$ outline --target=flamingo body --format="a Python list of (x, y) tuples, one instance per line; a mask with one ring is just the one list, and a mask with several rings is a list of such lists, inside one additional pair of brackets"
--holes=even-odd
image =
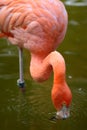
[(31, 75), (33, 79), (39, 82), (41, 82), (48, 79), (53, 69), (54, 74), (54, 78), (52, 92), (52, 100), (55, 107), (58, 111), (62, 109), (63, 104), (66, 104), (67, 109), (71, 105), (72, 95), (70, 90), (66, 82), (65, 77), (65, 71), (66, 71), (65, 67), (65, 63), (64, 59), (60, 53), (55, 51), (58, 46), (63, 40), (64, 39), (67, 27), (68, 19), (67, 13), (65, 8), (63, 4), (60, 0), (4, 0), (0, 0), (0, 33), (1, 31), (0, 37), (7, 37), (12, 44), (17, 45), (20, 47), (25, 48), (29, 50), (31, 54), (30, 71)]
[(17, 0), (3, 0), (5, 1), (0, 0), (0, 28), (1, 32), (8, 36), (8, 37), (12, 35), (11, 32), (12, 29), (20, 27), (25, 28), (28, 26), (28, 33), (27, 44), (29, 41), (29, 44), (23, 45), (23, 47), (28, 48), (34, 53), (44, 53), (47, 55), (46, 53), (48, 53), (56, 49), (56, 48), (63, 39), (64, 38), (67, 26), (67, 14), (64, 6), (60, 1), (56, 0)]

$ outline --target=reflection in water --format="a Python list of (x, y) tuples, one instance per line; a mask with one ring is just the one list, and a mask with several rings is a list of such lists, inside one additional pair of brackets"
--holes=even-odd
[(80, 24), (76, 21), (74, 20), (70, 20), (72, 21), (69, 21), (69, 25), (70, 24), (74, 26), (78, 26)]
[[(86, 37), (87, 31), (87, 1), (85, 0), (62, 0), (65, 2), (69, 15), (69, 24), (68, 29), (65, 40), (64, 41), (60, 46), (58, 49), (65, 59), (67, 68), (66, 70), (67, 74), (66, 75), (67, 81), (69, 85), (73, 95), (73, 99), (71, 107), (71, 116), (69, 119), (62, 121), (64, 120), (53, 121), (49, 120), (54, 114), (55, 116), (55, 110), (51, 101), (51, 97), (50, 92), (51, 94), (52, 78), (54, 77), (50, 77), (50, 79), (44, 83), (43, 84), (39, 84), (33, 81), (29, 74), (27, 75), (28, 71), (28, 67), (26, 67), (28, 63), (24, 63), (25, 73), (25, 74), (28, 78), (25, 77), (26, 83), (26, 93), (22, 94), (19, 90), (16, 85), (16, 81), (18, 78), (18, 52), (17, 48), (12, 46), (8, 44), (7, 45), (5, 40), (0, 40), (0, 129), (7, 130), (5, 129), (14, 130), (58, 130), (65, 130), (63, 129), (71, 130), (75, 129), (76, 130), (86, 130), (87, 128), (87, 74), (87, 35)], [(25, 54), (24, 56), (24, 60), (29, 61), (30, 61), (30, 57), (27, 53), (27, 60)]]
[(87, 0), (66, 0), (65, 3), (67, 6), (87, 6)]

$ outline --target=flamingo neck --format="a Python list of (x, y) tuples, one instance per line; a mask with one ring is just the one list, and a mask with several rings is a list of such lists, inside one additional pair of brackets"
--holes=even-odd
[(33, 78), (34, 79), (40, 82), (40, 81), (44, 81), (44, 80), (48, 79), (53, 69), (54, 75), (54, 84), (58, 84), (64, 81), (65, 81), (65, 64), (64, 59), (61, 54), (55, 51), (52, 52), (48, 55), (47, 56), (43, 55), (37, 55), (31, 54), (31, 57), (30, 70), (31, 75)]

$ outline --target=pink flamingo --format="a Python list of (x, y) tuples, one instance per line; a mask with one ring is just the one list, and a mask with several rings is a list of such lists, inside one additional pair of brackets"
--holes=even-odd
[(56, 118), (66, 118), (70, 116), (69, 109), (71, 103), (72, 97), (72, 96), (71, 92), (66, 82), (65, 73), (66, 70), (64, 58), (63, 57), (59, 52), (55, 51), (58, 46), (63, 40), (64, 39), (67, 28), (68, 19), (66, 10), (63, 4), (60, 0), (0, 0), (0, 29), (1, 33), (0, 36), (3, 37), (7, 37), (12, 44), (17, 45), (22, 48), (25, 48), (29, 50), (31, 54), (30, 71), (31, 75), (33, 79), (39, 82), (41, 82), (48, 79), (53, 69), (54, 74), (54, 78), (52, 92), (52, 99), (54, 106), (55, 107), (57, 111)]

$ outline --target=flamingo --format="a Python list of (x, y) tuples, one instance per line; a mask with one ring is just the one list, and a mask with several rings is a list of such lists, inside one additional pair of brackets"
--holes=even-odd
[(62, 55), (57, 51), (56, 50), (59, 45), (63, 40), (65, 36), (67, 28), (68, 20), (68, 15), (63, 3), (59, 0), (0, 0), (0, 37), (5, 37), (14, 45), (16, 45), (22, 48), (28, 49), (31, 55), (30, 68), (30, 73), (32, 77), (35, 81), (42, 82), (48, 79), (51, 74), (52, 70), (54, 74), (53, 85), (51, 93), (52, 101), (54, 106), (57, 111), (55, 116), (57, 120), (59, 118), (64, 119), (68, 118), (70, 115), (70, 108), (69, 110), (72, 100), (72, 94), (70, 89), (66, 81), (66, 70), (65, 61)]

